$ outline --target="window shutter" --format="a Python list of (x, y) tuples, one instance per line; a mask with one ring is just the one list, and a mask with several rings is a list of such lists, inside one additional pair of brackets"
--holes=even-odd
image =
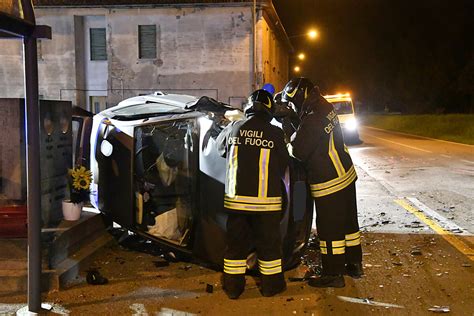
[(138, 25), (139, 35), (139, 59), (152, 59), (156, 58), (156, 25)]
[(106, 33), (105, 28), (90, 28), (90, 44), (91, 56), (91, 60), (107, 60), (106, 43)]

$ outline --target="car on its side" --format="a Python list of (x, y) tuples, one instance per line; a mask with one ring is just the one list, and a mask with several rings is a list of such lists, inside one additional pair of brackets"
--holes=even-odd
[[(227, 215), (223, 210), (224, 184), (227, 163), (217, 152), (216, 139), (223, 128), (233, 120), (244, 115), (241, 111), (207, 97), (198, 98), (191, 96), (155, 92), (154, 94), (130, 98), (94, 116), (91, 137), (91, 169), (93, 176), (91, 201), (94, 206), (113, 221), (125, 228), (183, 256), (198, 258), (214, 266), (222, 267), (225, 244), (226, 219)], [(301, 251), (307, 243), (311, 229), (313, 208), (312, 201), (303, 179), (298, 178), (305, 173), (295, 161), (288, 169), (281, 187), (285, 201), (280, 224), (284, 258), (284, 264), (287, 268), (299, 261)], [(249, 259), (254, 253), (254, 247), (249, 244)]]
[(345, 141), (349, 143), (360, 143), (358, 128), (358, 122), (355, 113), (353, 104), (352, 99), (349, 93), (343, 93), (345, 94), (338, 93), (340, 94), (329, 95), (325, 95), (324, 98), (333, 105), (339, 119), (343, 133)]

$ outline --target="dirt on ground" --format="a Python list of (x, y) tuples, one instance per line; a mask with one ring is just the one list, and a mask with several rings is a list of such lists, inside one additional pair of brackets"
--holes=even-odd
[[(76, 285), (64, 290), (45, 293), (43, 301), (53, 303), (57, 313), (69, 313), (73, 315), (158, 315), (183, 315), (192, 314), (217, 315), (428, 315), (449, 310), (449, 315), (474, 315), (474, 270), (470, 260), (451, 246), (438, 235), (422, 234), (414, 235), (364, 233), (363, 241), (365, 276), (357, 280), (345, 276), (346, 287), (339, 289), (318, 289), (310, 287), (303, 281), (294, 281), (308, 274), (308, 270), (317, 270), (317, 251), (311, 246), (301, 265), (285, 273), (287, 280), (287, 291), (272, 298), (261, 297), (258, 287), (258, 276), (247, 276), (246, 290), (238, 300), (229, 300), (222, 289), (220, 281), (221, 273), (190, 262), (171, 262), (164, 259), (160, 251), (148, 251), (157, 248), (148, 246), (142, 251), (132, 250), (116, 243), (109, 246), (96, 255), (91, 266), (81, 272), (81, 277)], [(86, 282), (87, 270), (96, 269), (100, 275), (108, 279), (108, 283), (103, 285), (91, 285)], [(23, 294), (0, 296), (0, 303), (23, 303), (27, 301)], [(463, 240), (472, 244), (473, 240)], [(166, 255), (167, 260), (174, 259)]]

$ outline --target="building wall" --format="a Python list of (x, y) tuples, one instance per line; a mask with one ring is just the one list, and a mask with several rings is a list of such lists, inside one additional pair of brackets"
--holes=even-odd
[(274, 31), (264, 17), (260, 17), (257, 26), (258, 42), (257, 40), (258, 79), (260, 84), (271, 83), (275, 86), (276, 91), (281, 91), (287, 82), (288, 80), (288, 61), (289, 55), (288, 48), (286, 48), (284, 43), (277, 37)]
[[(239, 107), (252, 90), (253, 79), (253, 59), (252, 10), (250, 6), (224, 6), (220, 7), (135, 7), (122, 7), (113, 9), (99, 8), (80, 8), (42, 7), (36, 9), (37, 23), (51, 25), (53, 40), (41, 40), (39, 70), (40, 95), (46, 99), (70, 100), (76, 105), (87, 108), (91, 96), (107, 95), (107, 105), (112, 106), (125, 98), (159, 90), (175, 93), (182, 93), (199, 96), (207, 95)], [(283, 65), (287, 48), (280, 46), (264, 19), (260, 18), (258, 26), (257, 55), (260, 70), (260, 84), (265, 80), (280, 88), (286, 80), (287, 70)], [(5, 88), (0, 90), (0, 97), (23, 97), (22, 45), (20, 41), (7, 40), (0, 51), (0, 83)], [(157, 58), (148, 60), (138, 59), (138, 25), (156, 24), (157, 30)], [(90, 62), (89, 26), (97, 27), (105, 24), (107, 35), (107, 48), (108, 60), (104, 62)]]
[[(109, 102), (116, 102), (124, 98), (158, 90), (184, 93), (198, 96), (205, 94), (228, 103), (232, 97), (248, 96), (251, 86), (251, 33), (252, 17), (250, 8), (226, 7), (205, 7), (201, 8), (113, 9), (108, 16), (109, 66)], [(138, 59), (138, 25), (147, 25), (155, 24), (157, 28), (157, 58), (152, 60)]]

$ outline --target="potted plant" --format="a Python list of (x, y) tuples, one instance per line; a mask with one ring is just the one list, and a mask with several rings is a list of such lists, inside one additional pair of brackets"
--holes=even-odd
[(69, 200), (64, 200), (62, 203), (63, 215), (65, 220), (72, 221), (78, 220), (80, 217), (82, 209), (84, 202), (89, 201), (90, 188), (91, 180), (91, 172), (83, 166), (77, 166), (72, 169), (68, 169), (68, 182)]

